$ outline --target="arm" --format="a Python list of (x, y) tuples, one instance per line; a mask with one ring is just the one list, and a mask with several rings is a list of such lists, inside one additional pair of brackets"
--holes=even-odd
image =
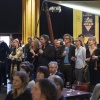
[(47, 58), (51, 58), (51, 59), (55, 57), (55, 50), (53, 46), (50, 46), (47, 48), (46, 49), (43, 53), (42, 56)]
[(91, 98), (89, 99), (92, 100), (98, 100), (98, 99), (100, 95), (100, 84), (97, 84), (94, 89), (93, 92), (93, 94)]
[(85, 67), (86, 61), (85, 63), (86, 55), (86, 50), (83, 46), (82, 50), (82, 54), (84, 67)]
[(61, 46), (56, 55), (57, 58), (60, 59), (64, 57), (63, 55), (62, 57), (62, 55), (64, 51), (64, 46)]
[(20, 46), (16, 52), (16, 55), (13, 57), (16, 59), (20, 57), (22, 55), (23, 51), (21, 47)]

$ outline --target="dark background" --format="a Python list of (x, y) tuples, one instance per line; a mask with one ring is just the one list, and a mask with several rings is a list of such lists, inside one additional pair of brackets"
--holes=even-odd
[[(51, 13), (50, 11), (51, 20), (53, 29), (54, 37), (57, 38), (62, 38), (65, 33), (68, 33), (73, 36), (73, 9), (62, 6), (61, 7), (62, 10), (61, 13), (56, 13), (58, 12), (54, 13)], [(40, 26), (42, 26), (40, 28), (41, 34), (48, 34), (49, 35), (48, 27), (47, 22), (46, 16), (45, 12), (42, 11), (41, 16), (41, 22)], [(57, 4), (49, 3), (48, 2), (48, 7), (55, 6), (59, 6)], [(43, 1), (44, 0), (41, 0), (41, 5)], [(100, 16), (99, 18), (99, 24), (100, 22)], [(100, 27), (99, 30), (100, 32)], [(84, 0), (80, 0), (82, 1)]]
[(22, 1), (20, 0), (0, 0), (0, 33), (21, 33), (22, 27)]
[[(62, 38), (63, 34), (68, 33), (72, 35), (73, 35), (73, 9), (64, 7), (65, 6), (61, 6), (61, 13), (57, 13), (57, 12), (54, 13), (50, 12), (51, 19), (52, 25), (54, 36), (56, 38)], [(43, 11), (42, 11), (41, 15), (41, 19), (40, 23), (41, 21), (40, 25), (41, 27), (40, 28), (41, 34), (49, 34), (47, 22), (46, 13)], [(48, 7), (55, 6), (59, 6), (57, 4), (49, 3), (48, 2)], [(44, 0), (41, 0), (41, 5), (42, 3), (42, 1)]]
[[(22, 0), (0, 0), (0, 33), (10, 33), (15, 34), (20, 33), (21, 35), (22, 31)], [(73, 9), (61, 6), (62, 10), (61, 13), (51, 13), (50, 11), (51, 20), (53, 29), (54, 37), (57, 38), (62, 38), (63, 34), (68, 33), (72, 35), (73, 35)], [(40, 26), (40, 33), (43, 34), (49, 34), (48, 29), (47, 21), (46, 16), (44, 11), (41, 12), (40, 24), (41, 28)], [(57, 4), (49, 3), (48, 4), (49, 8), (51, 6), (57, 6)], [(41, 5), (43, 0), (39, 0), (41, 1), (40, 3)], [(17, 34), (15, 37), (18, 36)], [(100, 24), (100, 19), (99, 22)]]

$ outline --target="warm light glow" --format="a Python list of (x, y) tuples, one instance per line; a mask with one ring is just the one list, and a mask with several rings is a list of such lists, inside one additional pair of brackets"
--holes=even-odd
[(67, 4), (63, 3), (61, 3), (61, 5), (71, 8), (78, 10), (84, 11), (87, 12), (98, 15), (100, 15), (100, 10), (98, 9), (96, 9), (84, 6), (83, 6), (72, 4), (65, 3)]

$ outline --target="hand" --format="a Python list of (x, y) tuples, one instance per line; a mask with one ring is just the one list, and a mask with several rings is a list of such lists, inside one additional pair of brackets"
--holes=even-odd
[(75, 61), (75, 57), (72, 56), (71, 59), (73, 61)]
[(35, 54), (35, 56), (38, 56), (38, 54)]
[(66, 52), (64, 51), (62, 54), (63, 57), (66, 56)]
[(85, 62), (86, 61), (90, 61), (90, 58), (86, 58)]
[(94, 56), (96, 55), (92, 56), (92, 60), (97, 60), (98, 58), (98, 56)]
[(41, 49), (39, 49), (39, 53), (42, 54), (43, 54), (43, 50)]
[(33, 49), (30, 49), (30, 51), (34, 56), (35, 54), (35, 53)]
[(30, 49), (31, 54), (33, 51), (33, 49)]
[(15, 57), (12, 57), (12, 60), (15, 60)]

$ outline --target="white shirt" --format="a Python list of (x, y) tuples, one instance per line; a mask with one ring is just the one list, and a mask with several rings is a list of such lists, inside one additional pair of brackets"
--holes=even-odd
[(76, 58), (75, 63), (75, 68), (80, 69), (85, 67), (85, 63), (86, 55), (86, 51), (85, 47), (80, 46), (79, 50), (77, 47), (75, 50), (75, 54)]

